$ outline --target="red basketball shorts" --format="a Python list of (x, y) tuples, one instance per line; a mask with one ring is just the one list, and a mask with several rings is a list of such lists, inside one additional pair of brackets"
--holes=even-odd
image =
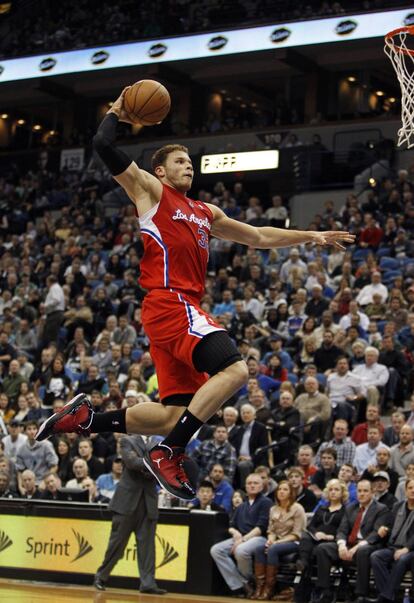
[(194, 349), (204, 336), (217, 331), (225, 330), (212, 319), (207, 313), (202, 310), (196, 301), (181, 293), (171, 290), (157, 289), (148, 293), (144, 299), (142, 310), (142, 321), (145, 332), (150, 342), (150, 353), (155, 366), (158, 382), (160, 399), (177, 394), (193, 394), (208, 380), (208, 375), (197, 371), (194, 367), (192, 358)]

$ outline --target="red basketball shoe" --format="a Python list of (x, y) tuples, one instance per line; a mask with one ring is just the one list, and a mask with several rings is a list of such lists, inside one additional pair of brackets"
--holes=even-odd
[(90, 435), (90, 427), (94, 413), (93, 408), (86, 394), (81, 393), (77, 395), (61, 409), (47, 419), (40, 427), (36, 435), (35, 439), (39, 441), (44, 440), (57, 433), (64, 433), (75, 432), (84, 435)]
[(183, 463), (187, 459), (183, 448), (175, 447), (170, 447), (162, 443), (157, 445), (145, 453), (143, 460), (144, 464), (157, 480), (161, 486), (175, 497), (185, 500), (191, 500), (197, 495), (184, 468)]

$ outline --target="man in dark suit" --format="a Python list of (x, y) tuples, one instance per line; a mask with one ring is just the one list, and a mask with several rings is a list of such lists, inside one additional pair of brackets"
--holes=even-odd
[(156, 481), (148, 471), (143, 463), (144, 452), (156, 444), (156, 438), (137, 435), (121, 437), (121, 454), (124, 465), (124, 470), (115, 492), (108, 507), (113, 513), (111, 534), (103, 562), (96, 572), (94, 586), (100, 590), (105, 590), (105, 584), (113, 568), (122, 556), (132, 531), (136, 534), (138, 568), (140, 577), (140, 592), (154, 594), (164, 595), (167, 591), (158, 587), (155, 581), (155, 535), (158, 516), (158, 498), (156, 488)]
[(345, 563), (355, 562), (357, 570), (355, 590), (355, 595), (363, 600), (368, 594), (369, 589), (370, 559), (371, 553), (382, 546), (382, 540), (377, 530), (382, 526), (387, 525), (388, 517), (388, 508), (375, 500), (371, 481), (362, 480), (358, 483), (357, 490), (358, 502), (347, 506), (336, 536), (336, 542), (330, 542), (321, 544), (317, 547), (315, 552), (317, 563), (318, 578), (316, 584), (323, 592), (319, 603), (330, 603), (334, 600), (330, 588), (330, 572), (332, 565), (337, 564), (340, 560)]
[(379, 530), (380, 534), (389, 536), (387, 547), (372, 554), (371, 562), (376, 586), (379, 596), (380, 603), (390, 603), (394, 601), (399, 587), (406, 572), (411, 569), (414, 561), (414, 480), (410, 479), (405, 484), (406, 501), (399, 502), (393, 507), (390, 529), (386, 523)]
[(241, 487), (244, 488), (246, 478), (253, 470), (257, 465), (267, 465), (267, 456), (265, 452), (260, 455), (255, 455), (256, 449), (268, 445), (267, 431), (265, 426), (255, 420), (255, 408), (249, 404), (244, 404), (241, 408), (241, 412), (242, 426), (235, 436), (233, 441), (233, 445), (236, 450), (238, 465), (239, 482)]

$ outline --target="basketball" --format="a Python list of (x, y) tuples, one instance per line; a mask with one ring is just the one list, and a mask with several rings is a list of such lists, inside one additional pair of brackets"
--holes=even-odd
[(132, 85), (126, 92), (124, 98), (124, 107), (130, 118), (133, 122), (137, 122), (145, 126), (151, 126), (163, 121), (170, 109), (171, 103), (169, 92), (163, 85), (156, 81), (152, 80), (140, 80)]

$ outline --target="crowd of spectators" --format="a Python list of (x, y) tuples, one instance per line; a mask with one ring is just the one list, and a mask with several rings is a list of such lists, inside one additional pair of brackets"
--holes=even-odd
[(274, 21), (288, 21), (340, 15), (355, 12), (392, 8), (411, 5), (408, 1), (374, 0), (354, 1), (345, 3), (316, 0), (292, 3), (286, 0), (157, 0), (149, 4), (133, 0), (111, 3), (94, 0), (79, 0), (75, 3), (65, 0), (58, 3), (45, 0), (38, 2), (21, 0), (13, 2), (9, 13), (4, 10), (3, 17), (5, 28), (0, 45), (0, 57), (7, 58), (30, 54), (77, 49), (86, 47), (134, 41), (141, 39), (203, 31), (215, 30), (219, 28), (241, 26), (247, 22), (259, 24)]
[[(393, 179), (387, 178), (359, 197), (349, 194), (339, 211), (329, 199), (309, 226), (311, 230), (346, 229), (357, 235), (356, 245), (344, 251), (303, 246), (289, 249), (256, 250), (216, 239), (211, 240), (208, 273), (202, 307), (227, 329), (248, 365), (249, 382), (191, 441), (187, 451), (200, 468), (198, 497), (191, 506), (226, 511), (232, 518), (231, 541), (241, 546), (240, 555), (227, 582), (231, 590), (244, 594), (253, 556), (257, 565), (263, 567), (263, 553), (241, 545), (251, 537), (262, 539), (270, 515), (270, 544), (286, 537), (282, 524), (298, 537), (304, 532), (304, 514), (323, 509), (338, 495), (330, 492), (333, 479), (343, 504), (371, 496), (390, 507), (396, 500), (404, 501), (409, 490), (405, 480), (414, 475), (414, 371), (414, 181), (412, 172), (400, 170)], [(102, 197), (112, 185), (106, 173), (54, 174), (46, 171), (19, 176), (15, 171), (0, 180), (0, 205), (3, 209), (0, 230), (0, 429), (0, 497), (57, 500), (63, 488), (88, 492), (89, 502), (109, 502), (121, 475), (120, 434), (94, 434), (88, 439), (70, 433), (39, 443), (34, 438), (40, 422), (79, 392), (88, 393), (97, 413), (158, 399), (157, 378), (141, 321), (141, 303), (145, 293), (137, 282), (143, 250), (133, 206), (121, 206), (114, 216), (107, 215)], [(227, 215), (254, 225), (284, 227), (289, 216), (288, 206), (279, 195), (261, 200), (239, 182), (228, 188), (218, 181), (212, 191), (200, 190), (197, 198), (220, 206)], [(244, 503), (246, 496), (267, 498), (258, 525), (252, 527), (239, 509)], [(280, 555), (295, 551), (289, 536), (290, 546), (267, 557), (268, 573), (267, 596), (273, 589)], [(215, 561), (225, 558), (231, 547), (213, 550)], [(161, 491), (160, 505), (180, 504)], [(276, 493), (281, 512), (271, 506)], [(280, 513), (290, 515), (288, 523), (281, 522)]]

